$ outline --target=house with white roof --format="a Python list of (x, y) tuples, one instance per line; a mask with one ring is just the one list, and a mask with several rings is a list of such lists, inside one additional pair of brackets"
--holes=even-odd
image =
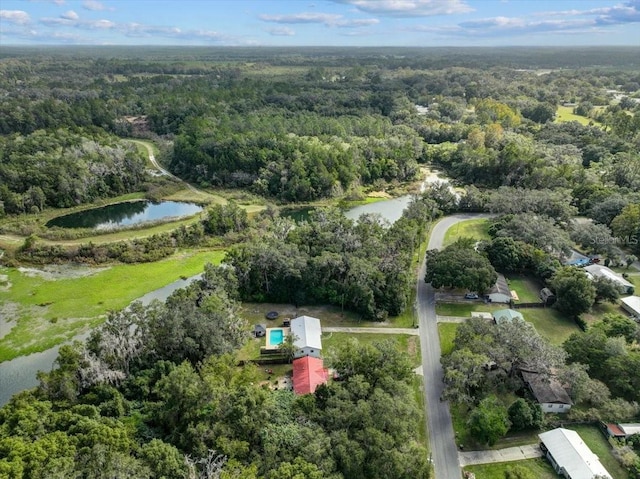
[(562, 428), (558, 428), (538, 435), (541, 442), (541, 448), (554, 469), (560, 476), (569, 479), (591, 479), (598, 477), (612, 479), (612, 477), (600, 462), (599, 459), (584, 442), (577, 432)]
[(616, 273), (608, 267), (597, 264), (593, 264), (583, 268), (587, 274), (592, 280), (598, 277), (606, 278), (614, 282), (618, 287), (621, 294), (633, 294), (634, 290), (634, 285)]
[(640, 296), (631, 296), (625, 297), (620, 299), (621, 305), (622, 308), (629, 313), (632, 317), (636, 318), (640, 318)]
[(295, 345), (294, 359), (308, 356), (320, 358), (322, 349), (321, 338), (322, 333), (320, 319), (308, 316), (301, 316), (291, 320), (290, 327), (290, 334), (294, 334), (294, 347)]

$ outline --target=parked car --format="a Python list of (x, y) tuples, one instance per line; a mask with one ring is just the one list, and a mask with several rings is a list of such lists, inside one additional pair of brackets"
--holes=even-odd
[(477, 293), (469, 292), (465, 294), (464, 298), (467, 299), (478, 299), (479, 297)]

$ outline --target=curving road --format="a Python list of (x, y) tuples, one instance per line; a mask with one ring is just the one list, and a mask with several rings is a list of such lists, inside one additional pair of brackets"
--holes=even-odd
[[(417, 292), (416, 299), (416, 305), (420, 335), (425, 405), (432, 460), (436, 479), (461, 479), (461, 471), (448, 404), (439, 400), (444, 388), (443, 379), (443, 371), (440, 361), (441, 354), (435, 308), (435, 292), (431, 285), (424, 282), (426, 267), (424, 259), (419, 270), (416, 285)], [(456, 223), (470, 219), (487, 218), (492, 215), (486, 214), (458, 214), (443, 218), (433, 228), (428, 245), (428, 249), (438, 249), (442, 246), (445, 232)]]

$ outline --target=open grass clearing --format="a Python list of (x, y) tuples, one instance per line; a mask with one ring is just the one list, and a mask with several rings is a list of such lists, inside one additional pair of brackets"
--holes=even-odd
[(506, 276), (507, 281), (511, 290), (515, 290), (518, 295), (519, 301), (525, 303), (536, 302), (540, 302), (539, 292), (542, 287), (537, 281), (530, 277), (525, 275), (520, 275), (513, 274)]
[(561, 345), (572, 333), (581, 331), (577, 324), (571, 319), (563, 315), (554, 308), (530, 308), (517, 310), (523, 314), (525, 320), (533, 324), (540, 335), (552, 344), (557, 345)]
[(472, 312), (476, 311), (481, 312), (490, 312), (501, 309), (505, 309), (506, 305), (485, 303), (481, 301), (468, 300), (470, 301), (463, 303), (436, 303), (436, 315), (447, 316), (470, 317)]
[(491, 238), (488, 233), (489, 223), (488, 219), (475, 219), (458, 222), (452, 226), (446, 231), (443, 242), (443, 248), (453, 243), (458, 239), (464, 237), (468, 237), (477, 240), (490, 240)]
[(573, 107), (567, 106), (559, 106), (556, 113), (555, 123), (564, 122), (576, 121), (583, 125), (587, 125), (591, 124), (594, 126), (601, 126), (600, 123), (590, 118), (574, 114), (573, 111)]
[(444, 356), (449, 354), (453, 351), (454, 347), (454, 341), (459, 324), (460, 323), (439, 323), (438, 326), (439, 337), (441, 349), (441, 355)]
[(621, 466), (617, 460), (613, 455), (611, 446), (602, 433), (596, 425), (565, 425), (566, 428), (577, 432), (593, 453), (597, 455), (601, 463), (614, 479), (628, 479), (628, 474)]
[(0, 340), (0, 362), (19, 356), (45, 350), (97, 325), (104, 320), (104, 316), (108, 311), (121, 309), (137, 298), (179, 279), (201, 273), (206, 262), (218, 264), (224, 256), (225, 251), (198, 251), (185, 250), (159, 262), (128, 265), (117, 265), (107, 268), (97, 268), (97, 273), (80, 277), (72, 277), (56, 280), (49, 280), (37, 275), (28, 275), (13, 268), (0, 268), (0, 274), (6, 275), (11, 286), (0, 291), (0, 303), (15, 305), (15, 324), (9, 333)]
[(475, 474), (476, 479), (504, 479), (507, 472), (517, 467), (527, 470), (534, 477), (538, 479), (556, 479), (559, 477), (545, 458), (537, 458), (519, 461), (467, 466), (463, 469)]

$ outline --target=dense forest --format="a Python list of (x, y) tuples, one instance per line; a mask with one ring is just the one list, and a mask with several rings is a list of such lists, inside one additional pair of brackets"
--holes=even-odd
[[(240, 311), (242, 301), (333, 305), (368, 320), (385, 321), (410, 309), (415, 286), (415, 262), (430, 221), (453, 212), (492, 212), (485, 241), (461, 239), (439, 252), (427, 251), (427, 279), (433, 286), (483, 292), (495, 282), (496, 272), (526, 275), (557, 293), (555, 310), (584, 328), (559, 345), (552, 346), (532, 327), (495, 327), (473, 320), (458, 328), (453, 352), (443, 359), (447, 387), (443, 399), (454, 400), (471, 411), (470, 428), (483, 443), (493, 443), (508, 431), (538, 428), (543, 422), (537, 409), (520, 397), (508, 410), (495, 397), (521, 393), (516, 369), (526, 364), (560, 372), (576, 404), (571, 420), (624, 420), (638, 415), (638, 326), (615, 313), (587, 323), (582, 316), (596, 304), (616, 301), (621, 293), (607, 281), (590, 281), (580, 269), (561, 265), (576, 247), (621, 268), (634, 262), (640, 254), (640, 55), (639, 49), (341, 49), (91, 48), (35, 50), (15, 47), (0, 51), (0, 232), (23, 241), (0, 255), (4, 265), (74, 262), (92, 264), (157, 262), (181, 249), (216, 247), (227, 251), (222, 267), (207, 266), (203, 278), (161, 303), (112, 312), (86, 343), (62, 347), (54, 370), (39, 376), (39, 388), (16, 395), (0, 412), (0, 473), (1, 477), (341, 479), (430, 477), (427, 453), (420, 441), (419, 414), (409, 359), (391, 343), (343, 342), (326, 359), (337, 379), (300, 398), (287, 391), (269, 391), (253, 365), (238, 366), (238, 349), (246, 342), (248, 326)], [(129, 194), (161, 197), (172, 180), (153, 178), (132, 138), (150, 139), (159, 148), (156, 159), (176, 176), (206, 191), (234, 191), (260, 200), (263, 211), (249, 213), (235, 202), (207, 206), (201, 217), (173, 229), (114, 242), (82, 242), (82, 231), (71, 241), (58, 230), (40, 224), (42, 212), (87, 205)], [(415, 194), (401, 218), (392, 225), (373, 214), (349, 221), (337, 207), (379, 191)], [(417, 186), (427, 166), (440, 168), (452, 182)], [(499, 432), (490, 436), (482, 420), (497, 410), (505, 420)], [(289, 218), (281, 206), (315, 208), (302, 221)]]

